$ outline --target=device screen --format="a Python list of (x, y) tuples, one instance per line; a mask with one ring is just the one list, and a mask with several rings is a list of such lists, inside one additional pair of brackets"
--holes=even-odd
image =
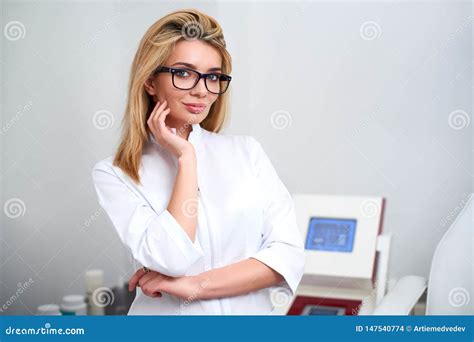
[(304, 309), (301, 315), (345, 315), (345, 308), (317, 305), (307, 305)]
[(352, 252), (356, 228), (357, 221), (353, 219), (328, 218), (312, 217), (309, 223), (309, 227), (306, 240), (305, 249), (310, 250), (330, 251), (339, 252)]

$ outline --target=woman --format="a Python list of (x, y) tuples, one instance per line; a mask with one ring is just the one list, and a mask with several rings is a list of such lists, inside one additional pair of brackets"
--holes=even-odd
[(270, 314), (274, 308), (272, 300), (276, 290), (284, 290), (277, 295), (288, 293), (288, 302), (301, 280), (304, 263), (303, 243), (297, 228), (292, 200), (259, 143), (251, 137), (218, 134), (224, 124), (229, 93), (231, 62), (221, 28), (216, 20), (196, 10), (180, 10), (165, 16), (150, 27), (141, 41), (132, 66), (121, 142), (114, 158), (110, 157), (98, 163), (93, 169), (93, 178), (99, 201), (111, 220), (121, 239), (140, 267), (129, 281), (129, 289), (137, 288), (137, 294), (128, 315), (177, 314)]

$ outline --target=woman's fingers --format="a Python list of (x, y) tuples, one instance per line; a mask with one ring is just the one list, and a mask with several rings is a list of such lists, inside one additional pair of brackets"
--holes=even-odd
[(157, 127), (162, 130), (166, 130), (170, 132), (172, 132), (170, 128), (168, 127), (166, 127), (165, 120), (167, 116), (170, 112), (170, 108), (166, 108), (168, 109), (164, 110), (156, 120), (157, 120)]
[(137, 285), (142, 277), (148, 274), (154, 273), (157, 274), (157, 272), (152, 271), (148, 273), (145, 273), (142, 267), (135, 272), (135, 274), (130, 278), (129, 283), (129, 291), (132, 291)]
[(152, 121), (154, 116), (156, 115), (157, 111), (161, 104), (160, 101), (156, 101), (158, 102), (156, 103), (154, 108), (153, 108), (152, 112), (149, 117), (148, 121), (150, 122)]
[(152, 271), (148, 273), (139, 278), (138, 285), (136, 286), (142, 287), (149, 281), (160, 275), (159, 273)]
[(138, 283), (139, 278), (144, 274), (144, 272), (142, 268), (141, 268), (135, 272), (133, 276), (129, 279), (129, 288), (128, 286), (129, 291), (131, 291), (135, 288), (137, 283)]
[(158, 110), (158, 112), (153, 121), (154, 121), (154, 125), (158, 132), (162, 133), (163, 132), (159, 130), (163, 128), (164, 127), (160, 126), (162, 121), (163, 122), (164, 122), (164, 118), (166, 118), (166, 116), (170, 111), (169, 107), (168, 109), (167, 106), (167, 101), (165, 100)]
[(166, 126), (161, 124), (161, 120), (162, 122), (170, 112), (170, 108), (167, 108), (167, 101), (165, 100), (160, 105), (156, 105), (148, 121), (148, 125), (149, 125), (152, 132), (157, 140), (160, 141), (164, 133), (170, 129), (166, 129)]
[(147, 121), (147, 123), (151, 130), (154, 135), (156, 131), (156, 130), (154, 126), (154, 117), (156, 116), (158, 108), (159, 108), (160, 104), (160, 103), (158, 100), (154, 108), (151, 113)]
[(160, 291), (160, 285), (164, 278), (161, 274), (160, 275), (156, 277), (149, 281), (141, 287), (142, 291), (148, 296), (153, 297), (162, 297), (162, 293)]
[(166, 100), (161, 103), (159, 102), (161, 101), (157, 101), (154, 108), (147, 121), (147, 122), (151, 129), (154, 134), (156, 134), (158, 128), (156, 124), (158, 118), (162, 112), (165, 107), (166, 109), (167, 102)]

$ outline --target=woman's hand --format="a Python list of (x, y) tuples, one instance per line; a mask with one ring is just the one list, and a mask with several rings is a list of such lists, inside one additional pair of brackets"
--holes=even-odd
[(154, 271), (150, 271), (146, 273), (143, 268), (139, 268), (135, 273), (129, 280), (129, 285), (128, 290), (133, 291), (137, 286), (141, 287), (142, 291), (148, 296), (153, 297), (162, 297), (162, 293), (156, 288), (153, 292), (150, 288), (150, 286), (144, 287), (148, 282), (152, 280), (156, 280), (164, 276), (159, 273)]
[(185, 154), (194, 152), (193, 146), (190, 142), (176, 134), (174, 134), (170, 127), (166, 126), (165, 120), (171, 109), (167, 107), (167, 103), (166, 99), (163, 103), (157, 102), (147, 121), (148, 126), (153, 134), (156, 141), (172, 154), (179, 158)]
[(131, 291), (137, 286), (141, 287), (143, 293), (148, 296), (154, 298), (161, 297), (163, 292), (177, 297), (186, 300), (190, 301), (198, 299), (200, 295), (204, 290), (206, 285), (205, 283), (200, 284), (197, 280), (197, 277), (187, 276), (173, 278), (154, 271), (151, 271), (145, 274), (141, 267), (130, 279), (129, 282), (129, 291)]

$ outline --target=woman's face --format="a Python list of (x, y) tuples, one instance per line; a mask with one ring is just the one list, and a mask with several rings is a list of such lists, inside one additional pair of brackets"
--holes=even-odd
[[(167, 72), (163, 73), (158, 73), (155, 77), (148, 80), (145, 85), (147, 92), (152, 95), (156, 103), (157, 99), (161, 103), (166, 100), (170, 111), (165, 121), (168, 126), (177, 128), (183, 126), (202, 122), (207, 116), (211, 106), (217, 99), (219, 95), (208, 92), (205, 86), (204, 80), (202, 77), (193, 89), (187, 90), (182, 90), (174, 87), (171, 73)], [(205, 42), (198, 40), (182, 40), (177, 42), (170, 55), (163, 65), (164, 67), (187, 68), (192, 69), (201, 73), (222, 72), (221, 67), (222, 59), (220, 54), (216, 48)], [(185, 104), (204, 104), (206, 108), (197, 110), (186, 106)]]

